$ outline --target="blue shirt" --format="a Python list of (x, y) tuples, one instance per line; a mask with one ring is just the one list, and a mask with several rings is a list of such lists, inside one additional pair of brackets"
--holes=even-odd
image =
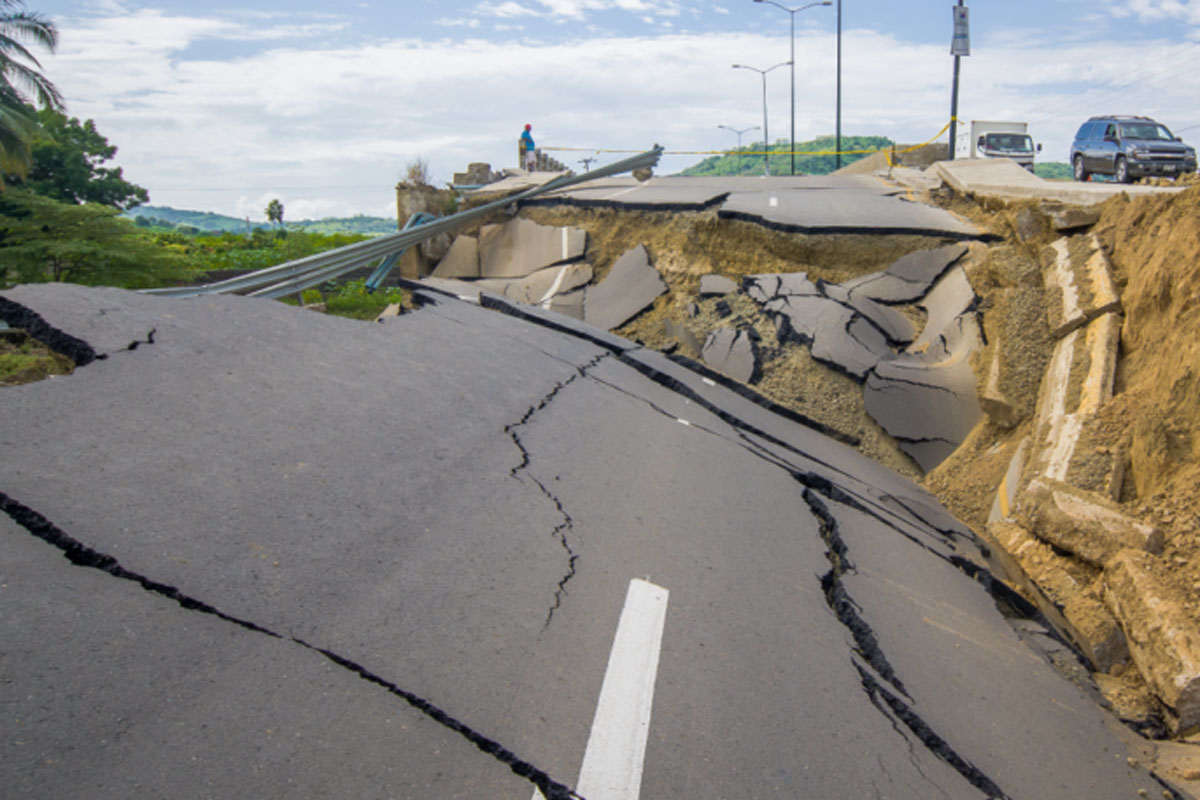
[(521, 135), (521, 142), (526, 150), (535, 150), (535, 143), (529, 130), (525, 130)]

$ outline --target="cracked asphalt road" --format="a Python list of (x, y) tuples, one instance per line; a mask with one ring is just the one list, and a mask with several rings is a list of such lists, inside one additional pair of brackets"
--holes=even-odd
[(1126, 798), (1165, 790), (1155, 777), (1130, 764), (1113, 720), (1051, 668), (1040, 646), (1059, 647), (1034, 623), (1011, 624), (997, 609), (993, 582), (969, 534), (918, 487), (838, 444), (650, 351), (576, 322), (500, 303), (507, 315), (444, 297), (379, 326), (326, 317), (268, 301), (231, 297), (167, 300), (105, 289), (50, 285), (8, 290), (0, 314), (36, 316), (99, 356), (72, 375), (3, 390), (0, 420), (0, 780), (9, 796), (520, 798), (573, 796), (626, 587), (637, 577), (670, 590), (641, 784), (642, 797)]

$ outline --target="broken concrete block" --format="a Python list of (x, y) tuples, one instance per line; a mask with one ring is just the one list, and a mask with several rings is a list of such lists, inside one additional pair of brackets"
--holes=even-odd
[(1015, 508), (1017, 496), (1029, 446), (1029, 437), (1023, 438), (1013, 456), (997, 490), (996, 496), (988, 518), (988, 523), (1011, 519), (1011, 515)]
[(967, 245), (957, 244), (930, 250), (917, 251), (900, 258), (885, 270), (845, 282), (841, 284), (853, 293), (881, 303), (894, 305), (914, 302), (923, 297), (938, 278), (967, 252)]
[(575, 291), (554, 296), (550, 301), (549, 310), (556, 312), (580, 321), (584, 320), (584, 309), (585, 289), (580, 289)]
[(1048, 323), (1054, 337), (1060, 337), (1102, 315), (1120, 309), (1120, 299), (1113, 280), (1111, 265), (1094, 233), (1056, 240), (1046, 251), (1043, 277), (1047, 300)]
[(935, 282), (919, 305), (927, 312), (927, 319), (925, 327), (913, 343), (912, 348), (928, 347), (946, 336), (947, 332), (956, 326), (959, 318), (969, 312), (973, 312), (978, 300), (965, 271), (961, 267), (955, 266), (949, 269)]
[(1054, 481), (1039, 478), (1030, 482), (1018, 505), (1016, 518), (1040, 538), (1093, 564), (1100, 566), (1122, 549), (1136, 549), (1153, 553), (1162, 553), (1164, 533), (1155, 527), (1138, 521), (1125, 514), (1107, 498)]
[(890, 343), (897, 346), (907, 345), (913, 341), (916, 335), (916, 328), (908, 317), (892, 308), (880, 304), (860, 294), (854, 294), (840, 285), (820, 282), (818, 288), (828, 298), (848, 306), (865, 318), (885, 335)]
[(538, 270), (549, 266), (582, 259), (586, 243), (586, 232), (581, 228), (540, 225), (530, 220), (518, 217), (498, 226), (483, 226), (480, 230), (479, 239), (480, 277), (503, 278), (525, 277)]
[(979, 402), (982, 409), (992, 423), (1000, 427), (1008, 429), (1014, 428), (1020, 423), (1024, 416), (1018, 407), (1005, 396), (1001, 387), (1002, 352), (1000, 347), (994, 347), (983, 388), (979, 394)]
[(1063, 614), (1070, 626), (1070, 635), (1088, 658), (1096, 671), (1107, 672), (1115, 665), (1127, 661), (1130, 655), (1126, 639), (1116, 619), (1099, 598), (1089, 590), (1075, 595), (1067, 601), (1063, 609)]
[(1063, 232), (1088, 227), (1099, 221), (1099, 211), (1093, 208), (1066, 207), (1049, 210), (1052, 223), (1056, 231)]
[(1022, 526), (1004, 521), (988, 522), (986, 532), (997, 548), (996, 554), (1006, 571), (1035, 602), (1041, 611), (1072, 639), (1090, 660), (1095, 670), (1106, 671), (1116, 664), (1128, 660), (1129, 654), (1123, 633), (1116, 620), (1100, 600), (1091, 573), (1038, 539)]
[(664, 324), (664, 331), (667, 336), (675, 340), (684, 350), (687, 355), (692, 358), (701, 358), (704, 346), (692, 330), (686, 325), (668, 319)]
[(820, 296), (821, 292), (815, 283), (807, 279), (806, 273), (799, 272), (795, 273), (754, 275), (745, 279), (744, 286), (747, 295), (761, 304), (766, 304), (774, 299), (789, 296)]
[(1090, 322), (1084, 329), (1072, 331), (1058, 342), (1047, 366), (1039, 394), (1035, 427), (1034, 460), (1041, 475), (1056, 481), (1067, 482), (1085, 421), (1111, 398), (1120, 336), (1120, 316), (1109, 312)]
[(699, 293), (701, 297), (717, 295), (724, 295), (736, 292), (739, 286), (731, 279), (720, 275), (709, 274), (701, 276), (700, 282)]
[(706, 364), (728, 376), (744, 383), (751, 383), (758, 375), (758, 359), (753, 340), (748, 330), (735, 331), (732, 327), (721, 327), (709, 334), (703, 346), (702, 357)]
[(618, 259), (606, 277), (598, 284), (587, 288), (583, 308), (585, 321), (607, 330), (618, 328), (649, 307), (655, 299), (667, 291), (668, 287), (656, 269), (650, 265), (648, 253), (642, 244), (625, 253)]
[(1194, 618), (1174, 600), (1180, 593), (1171, 588), (1155, 556), (1138, 550), (1122, 550), (1105, 564), (1103, 599), (1124, 630), (1133, 661), (1153, 691), (1170, 712), (1169, 722), (1175, 731), (1185, 731), (1200, 725), (1200, 636), (1197, 632)]
[(471, 236), (461, 235), (455, 238), (446, 254), (432, 273), (433, 277), (442, 278), (478, 278), (480, 274), (480, 269), (478, 249), (478, 240)]
[(927, 363), (914, 358), (907, 357), (880, 362), (867, 377), (864, 389), (865, 409), (926, 472), (933, 469), (959, 446), (982, 416), (976, 395), (974, 374), (966, 358), (956, 358), (938, 363)]
[(699, 313), (699, 307), (696, 303), (692, 302), (685, 305), (685, 312), (688, 316), (693, 317), (697, 316)]
[(573, 291), (586, 285), (592, 280), (593, 270), (589, 264), (568, 264), (537, 271), (516, 283), (510, 296), (516, 301), (548, 307), (553, 297)]
[(1018, 238), (1022, 242), (1028, 242), (1045, 232), (1047, 228), (1044, 216), (1028, 208), (1022, 208), (1017, 213), (1014, 220), (1014, 228)]

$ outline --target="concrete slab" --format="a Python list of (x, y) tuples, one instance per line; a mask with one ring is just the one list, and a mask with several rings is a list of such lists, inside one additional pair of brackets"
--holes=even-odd
[(1094, 565), (1102, 566), (1122, 549), (1136, 549), (1157, 554), (1162, 554), (1164, 536), (1160, 529), (1134, 519), (1123, 513), (1118, 506), (1102, 496), (1059, 482), (1039, 478), (1030, 482), (1019, 502), (1016, 511), (1017, 520), (1041, 539)]
[(730, 186), (719, 181), (682, 178), (663, 176), (640, 182), (633, 178), (608, 178), (549, 194), (526, 202), (526, 205), (558, 205), (565, 204), (587, 208), (623, 208), (631, 210), (654, 210), (697, 211), (712, 207), (720, 202), (730, 190)]
[(814, 234), (863, 234), (870, 235), (915, 234), (970, 239), (979, 237), (981, 233), (977, 228), (942, 209), (921, 204), (899, 197), (862, 191), (857, 188), (831, 188), (818, 191), (776, 191), (732, 192), (718, 210), (719, 217), (747, 220), (780, 230)]
[(954, 244), (930, 250), (917, 251), (903, 256), (882, 272), (872, 274), (843, 283), (853, 296), (862, 296), (880, 303), (892, 305), (910, 303), (922, 298), (933, 284), (967, 252), (966, 245)]
[[(1031, 460), (1037, 474), (1056, 481), (1069, 483), (1078, 442), (1085, 423), (1112, 395), (1120, 333), (1120, 314), (1108, 313), (1090, 322), (1086, 327), (1073, 331), (1058, 342), (1049, 362), (1039, 394)], [(1095, 455), (1085, 453), (1079, 458), (1091, 458)]]
[(1045, 198), (1078, 205), (1094, 205), (1125, 192), (1132, 197), (1143, 195), (1179, 192), (1183, 188), (1124, 185), (1113, 183), (1060, 181), (1047, 181), (1036, 176), (1007, 159), (957, 159), (953, 161), (936, 162), (930, 169), (956, 191), (965, 194), (1006, 199)]
[(457, 278), (476, 278), (480, 276), (480, 269), (478, 240), (475, 236), (460, 235), (454, 239), (449, 250), (432, 273), (433, 277), (450, 279)]
[(479, 236), (480, 277), (489, 278), (506, 278), (525, 277), (545, 267), (582, 259), (586, 243), (586, 231), (580, 228), (541, 225), (530, 220), (518, 217), (498, 226), (482, 226)]
[(859, 293), (853, 293), (842, 285), (822, 283), (820, 288), (823, 294), (827, 297), (849, 306), (877, 328), (893, 346), (903, 346), (912, 343), (917, 334), (916, 327), (908, 317), (892, 308), (880, 304)]
[(1135, 550), (1120, 551), (1106, 566), (1104, 577), (1104, 601), (1120, 623), (1126, 635), (1133, 660), (1157, 696), (1172, 712), (1169, 722), (1176, 731), (1185, 731), (1200, 724), (1200, 643), (1195, 634), (1195, 620), (1171, 599), (1178, 594), (1168, 589), (1163, 569), (1154, 555)]
[(1094, 670), (1106, 671), (1116, 664), (1128, 659), (1129, 653), (1125, 638), (1115, 618), (1076, 576), (1083, 573), (1069, 558), (1059, 554), (1020, 525), (1002, 520), (987, 523), (987, 534), (997, 546), (992, 552), (1003, 564), (1008, 575), (1038, 607), (1087, 656)]
[(1094, 234), (1083, 234), (1075, 237), (1058, 239), (1045, 251), (1043, 276), (1049, 327), (1054, 337), (1059, 338), (1103, 314), (1120, 310), (1121, 304), (1112, 273), (1111, 264), (1098, 239)]
[(738, 284), (730, 278), (724, 276), (711, 274), (701, 276), (700, 282), (699, 293), (701, 297), (730, 294), (738, 291)]
[(709, 366), (728, 376), (744, 383), (753, 383), (759, 372), (758, 358), (751, 331), (747, 330), (738, 330), (728, 327), (721, 327), (710, 333), (703, 346), (702, 355), (703, 361)]
[(586, 289), (580, 289), (572, 292), (557, 295), (551, 299), (549, 309), (555, 312), (580, 321), (584, 320), (584, 304)]
[(591, 281), (593, 273), (591, 266), (586, 264), (568, 264), (539, 270), (525, 278), (503, 279), (482, 279), (475, 282), (481, 289), (494, 292), (517, 302), (533, 304), (548, 307), (556, 296), (569, 293), (586, 285)]
[(1024, 468), (1029, 448), (1029, 437), (1025, 437), (1020, 442), (999, 485), (994, 502), (989, 514), (988, 523), (1011, 519), (1012, 514), (1015, 509), (1021, 478)]
[(616, 261), (611, 270), (599, 284), (587, 288), (583, 303), (584, 319), (591, 324), (609, 330), (619, 327), (649, 307), (655, 299), (669, 290), (658, 271), (649, 263), (649, 255), (642, 244), (625, 253)]
[(936, 352), (938, 360), (956, 355), (962, 350), (972, 351), (979, 342), (968, 334), (978, 331), (978, 323), (969, 329), (960, 318), (968, 316), (974, 319), (977, 315), (973, 312), (978, 300), (962, 266), (951, 267), (933, 286), (924, 298), (918, 304), (927, 314), (925, 327), (909, 349), (918, 352)]
[(864, 397), (866, 410), (925, 471), (932, 469), (955, 450), (982, 416), (975, 392), (975, 376), (965, 356), (933, 364), (905, 357), (879, 363), (866, 379)]
[(821, 292), (817, 285), (808, 279), (806, 273), (797, 272), (795, 273), (755, 275), (746, 278), (743, 283), (744, 290), (748, 296), (761, 304), (765, 304), (773, 298), (791, 296), (822, 296)]

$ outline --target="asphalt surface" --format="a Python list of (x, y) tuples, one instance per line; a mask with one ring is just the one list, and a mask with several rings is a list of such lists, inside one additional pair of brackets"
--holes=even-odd
[(982, 233), (971, 224), (946, 211), (911, 201), (902, 189), (871, 176), (720, 177), (716, 178), (663, 176), (640, 183), (632, 178), (608, 178), (526, 201), (527, 205), (572, 205), (582, 207), (604, 207), (656, 211), (695, 211), (715, 207), (720, 217), (745, 220), (786, 231), (816, 234), (927, 235), (961, 239), (978, 238)]
[[(641, 798), (1130, 798), (1165, 791), (1155, 777), (1128, 762), (1118, 724), (1049, 663), (1070, 655), (1035, 622), (1000, 613), (993, 583), (970, 533), (916, 486), (843, 446), (663, 357), (564, 316), (484, 297), (486, 309), (445, 296), (385, 324), (357, 323), (245, 297), (162, 299), (116, 290), (44, 285), (0, 293), (0, 319), (31, 328), (86, 363), (72, 375), (0, 390), (0, 731), (0, 784), (8, 797), (280, 797), (505, 798), (570, 797), (594, 737), (593, 722), (630, 581), (647, 581), (668, 592), (640, 782)], [(627, 798), (600, 787), (584, 796)]]

